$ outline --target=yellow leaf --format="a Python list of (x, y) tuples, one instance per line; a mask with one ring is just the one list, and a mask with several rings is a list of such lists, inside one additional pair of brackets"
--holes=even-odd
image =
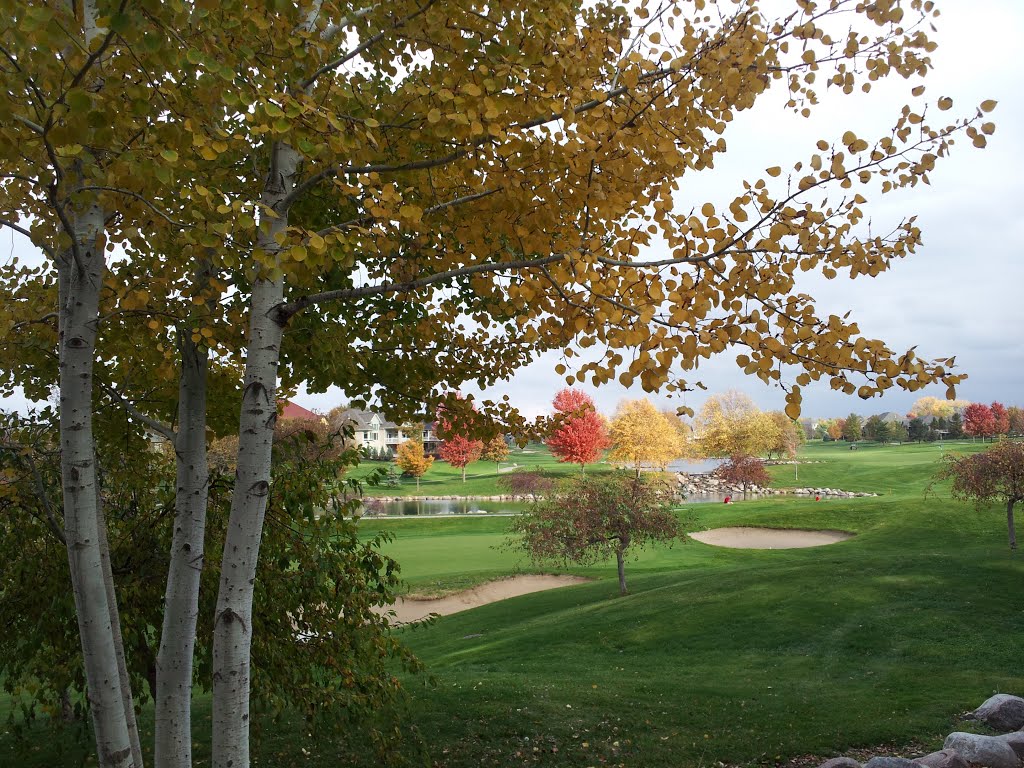
[(938, 101), (937, 105), (940, 111), (947, 111), (953, 106), (953, 102), (952, 98), (948, 97), (941, 97)]
[(988, 113), (994, 110), (998, 102), (995, 100), (986, 100), (981, 103), (980, 107), (983, 112)]
[(427, 117), (428, 123), (435, 124), (441, 120), (442, 114), (440, 110), (435, 107), (428, 112)]
[(767, 169), (766, 172), (769, 176), (774, 177), (778, 177), (781, 173), (781, 167), (777, 166), (774, 166)]

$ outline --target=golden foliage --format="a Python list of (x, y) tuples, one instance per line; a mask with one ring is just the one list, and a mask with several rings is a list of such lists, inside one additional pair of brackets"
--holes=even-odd
[(651, 466), (663, 469), (672, 461), (681, 457), (686, 450), (679, 428), (645, 399), (623, 401), (618, 407), (609, 429), (609, 436), (613, 446), (608, 456), (611, 462), (631, 466), (638, 472), (644, 466)]

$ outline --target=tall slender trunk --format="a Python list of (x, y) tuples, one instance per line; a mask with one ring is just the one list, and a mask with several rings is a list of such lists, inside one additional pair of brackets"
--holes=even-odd
[(616, 549), (616, 554), (618, 578), (620, 591), (620, 595), (626, 595), (628, 592), (625, 575), (624, 564), (624, 551), (621, 546)]
[(93, 369), (100, 293), (104, 274), (103, 211), (96, 204), (86, 204), (77, 211), (74, 221), (77, 259), (60, 268), (59, 357), (61, 464), (67, 550), (84, 659), (88, 696), (101, 768), (135, 768), (112, 621), (116, 615), (104, 570), (101, 524), (92, 422)]
[[(284, 279), (280, 276), (257, 278), (252, 291), (250, 324), (240, 420), (236, 478), (224, 548), (214, 627), (213, 660), (213, 768), (249, 768), (250, 651), (252, 635), (252, 604), (258, 555), (270, 486), (272, 441), (276, 415), (276, 384), (283, 327), (275, 320), (274, 309), (283, 301)], [(287, 211), (276, 208), (291, 191), (299, 155), (287, 145), (275, 144), (272, 148), (271, 170), (260, 202), (277, 212), (262, 229), (256, 246), (271, 256), (281, 250), (274, 237), (288, 228)]]
[(1010, 498), (1007, 503), (1007, 521), (1008, 527), (1009, 545), (1011, 550), (1017, 550), (1017, 545), (1015, 532), (1014, 515), (1014, 509), (1015, 499)]
[(462, 470), (462, 482), (465, 483), (466, 481), (466, 473), (467, 467), (463, 465)]
[(97, 526), (99, 534), (100, 555), (103, 568), (103, 576), (111, 627), (111, 637), (117, 663), (122, 706), (124, 710), (131, 745), (133, 764), (139, 768), (143, 767), (143, 758), (131, 684), (126, 661), (120, 618), (113, 578), (107, 527), (99, 485), (97, 485)]
[(156, 768), (188, 768), (192, 765), (191, 702), (193, 663), (201, 572), (203, 565), (208, 492), (208, 466), (206, 442), (207, 378), (208, 352), (192, 343), (187, 327), (179, 331), (179, 344), (182, 368), (179, 382), (178, 429), (175, 445), (177, 472), (174, 527), (165, 595), (164, 616), (156, 665), (155, 718), (155, 742), (154, 761)]
[[(105, 270), (104, 212), (95, 198), (81, 192), (70, 216), (73, 245), (58, 263), (58, 345), (60, 401), (59, 414), (65, 537), (85, 668), (87, 693), (101, 768), (142, 768), (142, 756), (123, 647), (104, 516), (102, 510), (92, 426), (93, 371), (100, 299)], [(101, 13), (95, 0), (82, 0), (81, 4), (68, 2), (69, 9), (80, 21), (84, 47), (89, 50), (107, 31), (99, 26)], [(72, 192), (84, 177), (82, 166), (76, 163), (70, 176)], [(101, 76), (92, 85), (103, 87)]]

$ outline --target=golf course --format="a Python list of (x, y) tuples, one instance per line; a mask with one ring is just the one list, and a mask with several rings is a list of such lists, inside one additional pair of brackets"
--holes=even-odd
[[(400, 562), (408, 596), (443, 596), (520, 574), (554, 573), (581, 578), (579, 583), (505, 599), (398, 630), (429, 672), (404, 679), (410, 699), (393, 757), (404, 764), (460, 768), (483, 766), (629, 766), (663, 768), (698, 766), (817, 765), (828, 757), (865, 752), (911, 755), (937, 750), (950, 730), (973, 728), (958, 718), (995, 692), (1024, 693), (1024, 613), (1020, 599), (1024, 562), (1007, 547), (1005, 512), (997, 503), (980, 509), (951, 499), (944, 485), (928, 490), (943, 451), (975, 451), (983, 446), (969, 442), (882, 446), (816, 442), (801, 447), (798, 482), (792, 464), (770, 467), (778, 487), (823, 487), (877, 493), (876, 497), (841, 499), (786, 495), (729, 504), (681, 504), (677, 513), (688, 532), (730, 527), (841, 531), (853, 536), (833, 544), (794, 549), (737, 549), (687, 540), (632, 553), (626, 567), (630, 594), (619, 597), (614, 560), (593, 567), (538, 570), (508, 545), (509, 517), (367, 518), (360, 523), (367, 536), (385, 530), (392, 538), (384, 551)], [(294, 718), (279, 723), (257, 713), (256, 765), (375, 766), (379, 758), (354, 733), (306, 735)], [(89, 764), (89, 750), (69, 738), (31, 739), (32, 749), (18, 766)], [(208, 765), (209, 702), (202, 698), (195, 723), (196, 757)], [(489, 488), (495, 465), (476, 464), (469, 467), (470, 482)], [(0, 737), (0, 753), (17, 750), (9, 723)], [(12, 703), (0, 699), (0, 716), (6, 717)]]

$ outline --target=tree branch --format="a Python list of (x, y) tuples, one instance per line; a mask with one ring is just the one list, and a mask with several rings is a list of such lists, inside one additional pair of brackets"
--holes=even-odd
[(113, 387), (102, 382), (99, 382), (100, 387), (117, 401), (133, 418), (169, 440), (172, 444), (176, 441), (177, 433), (169, 426), (141, 412), (136, 406)]
[(293, 301), (278, 305), (274, 310), (274, 319), (283, 326), (293, 316), (307, 307), (331, 301), (392, 293), (404, 293), (426, 287), (455, 278), (469, 275), (500, 272), (511, 269), (526, 269), (544, 266), (564, 259), (566, 255), (561, 253), (533, 259), (523, 259), (504, 262), (475, 264), (403, 282), (342, 289), (307, 295)]
[[(31, 233), (27, 230), (16, 224), (5, 219), (0, 219), (0, 226), (6, 227), (23, 235), (31, 240)], [(35, 245), (46, 253), (51, 259), (55, 259), (55, 254), (47, 245), (38, 244), (32, 243)]]
[(300, 84), (300, 89), (305, 90), (312, 86), (321, 75), (335, 70), (362, 53), (384, 38), (390, 33), (400, 28), (413, 19), (425, 12), (436, 0), (429, 0), (425, 4), (409, 15), (392, 23), (391, 27), (372, 36), (352, 50), (320, 67), (313, 74)]

